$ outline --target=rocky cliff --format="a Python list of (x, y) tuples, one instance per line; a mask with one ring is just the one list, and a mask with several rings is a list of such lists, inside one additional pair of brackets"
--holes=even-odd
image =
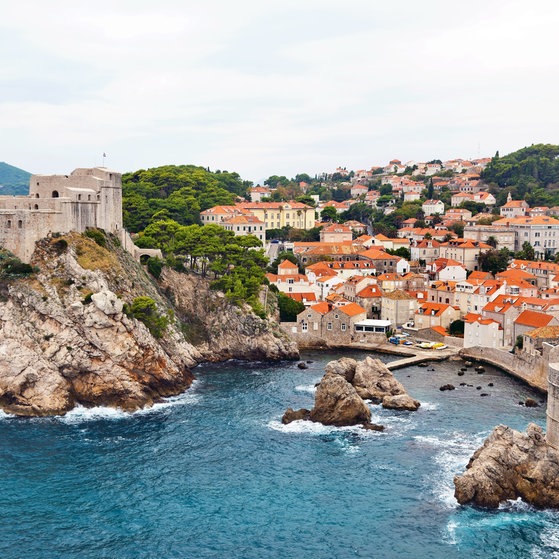
[(543, 430), (535, 424), (530, 424), (524, 434), (503, 425), (497, 426), (481, 447), (474, 454), (470, 460), (465, 473), (454, 478), (456, 500), (462, 504), (471, 504), (495, 509), (502, 502), (519, 498), (535, 506), (559, 508), (559, 453), (547, 444)]
[[(38, 243), (31, 263), (39, 270), (34, 276), (2, 282), (0, 309), (0, 408), (7, 412), (24, 416), (63, 414), (79, 403), (87, 406), (106, 405), (132, 410), (151, 404), (161, 398), (184, 391), (195, 379), (189, 369), (204, 360), (296, 358), (297, 349), (281, 335), (275, 323), (258, 318), (247, 310), (234, 307), (218, 294), (210, 291), (203, 281), (196, 281), (182, 274), (170, 273), (164, 276), (164, 295), (136, 262), (116, 247), (108, 250), (82, 235), (72, 234), (61, 238), (48, 238)], [(158, 340), (143, 323), (124, 312), (134, 299), (147, 296), (155, 302), (158, 314), (169, 323)], [(170, 301), (178, 303), (176, 311)]]

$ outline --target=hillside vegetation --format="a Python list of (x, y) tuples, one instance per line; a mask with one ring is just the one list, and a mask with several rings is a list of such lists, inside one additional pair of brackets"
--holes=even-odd
[(0, 162), (0, 195), (27, 195), (29, 192), (29, 181), (32, 174), (21, 169), (3, 162)]
[(524, 198), (532, 206), (544, 205), (549, 206), (559, 205), (559, 146), (550, 144), (537, 144), (519, 150), (502, 157), (497, 153), (481, 175), (483, 180), (490, 184), (492, 192), (496, 195), (498, 207), (504, 203), (509, 191), (514, 199)]
[(146, 228), (156, 214), (158, 219), (172, 219), (182, 225), (196, 224), (200, 222), (199, 212), (217, 205), (229, 205), (234, 203), (236, 196), (246, 196), (247, 190), (251, 185), (251, 181), (243, 181), (237, 173), (224, 171), (211, 172), (207, 168), (191, 165), (169, 165), (125, 174), (122, 178), (123, 186), (123, 216), (125, 227), (132, 232), (139, 232)]

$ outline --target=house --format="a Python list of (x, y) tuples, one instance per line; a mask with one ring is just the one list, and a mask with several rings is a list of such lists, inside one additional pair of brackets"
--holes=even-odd
[(388, 320), (392, 325), (397, 326), (402, 325), (406, 323), (413, 322), (415, 312), (418, 307), (418, 303), (417, 299), (406, 292), (402, 290), (398, 290), (388, 293), (383, 293), (381, 300), (381, 320)]
[(325, 243), (337, 243), (347, 241), (352, 241), (353, 235), (351, 228), (345, 225), (336, 223), (333, 223), (329, 225), (324, 227), (320, 232), (320, 242)]
[(502, 219), (494, 222), (493, 225), (498, 225), (511, 228), (515, 234), (515, 251), (521, 250), (524, 243), (527, 242), (534, 248), (535, 255), (537, 259), (542, 259), (556, 254), (559, 246), (559, 220), (548, 216), (538, 216), (534, 217), (519, 217)]
[(501, 324), (496, 320), (489, 318), (484, 318), (481, 314), (473, 313), (468, 313), (463, 317), (464, 323), (464, 348), (473, 347), (486, 347), (496, 349), (502, 348), (504, 344), (503, 339), (503, 330)]
[(425, 302), (419, 306), (414, 315), (414, 327), (419, 330), (436, 327), (439, 326), (448, 329), (451, 323), (460, 318), (460, 312), (458, 308), (444, 303), (439, 303)]
[(523, 335), (523, 351), (531, 355), (541, 355), (543, 352), (543, 344), (547, 343), (555, 346), (559, 345), (559, 326), (555, 325), (546, 326), (527, 331)]
[(315, 208), (302, 203), (293, 201), (287, 202), (240, 202), (235, 206), (249, 212), (256, 217), (265, 223), (267, 229), (278, 229), (284, 227), (290, 227), (307, 230), (312, 229), (315, 225)]
[(360, 184), (356, 184), (351, 187), (350, 194), (353, 199), (357, 199), (361, 197), (365, 198), (364, 197), (368, 191), (368, 187), (364, 185)]
[(278, 266), (278, 274), (267, 273), (266, 276), (270, 283), (276, 286), (280, 292), (288, 294), (295, 293), (309, 293), (311, 292), (317, 294), (317, 289), (315, 285), (311, 284), (307, 276), (298, 272), (298, 266), (287, 260), (283, 260)]
[(485, 252), (492, 249), (490, 245), (477, 241), (461, 238), (457, 238), (441, 244), (439, 253), (441, 258), (445, 258), (454, 260), (464, 265), (467, 270), (478, 270), (478, 257), (481, 252)]
[(443, 215), (445, 210), (444, 203), (440, 200), (436, 200), (430, 199), (432, 200), (426, 200), (422, 205), (422, 210), (425, 216), (429, 216), (438, 214)]
[(499, 323), (503, 331), (503, 346), (512, 347), (514, 343), (513, 332), (513, 325), (514, 321), (522, 311), (522, 306), (524, 298), (506, 295), (500, 295), (484, 306), (482, 312), (483, 319), (493, 319)]
[(517, 340), (519, 336), (522, 336), (526, 333), (532, 330), (548, 326), (559, 326), (559, 320), (552, 316), (544, 313), (530, 310), (523, 310), (513, 322), (513, 340)]
[(260, 220), (256, 217), (252, 215), (237, 215), (225, 219), (217, 223), (225, 229), (232, 232), (237, 236), (253, 235), (257, 237), (264, 246), (266, 239), (266, 228), (265, 223)]
[(498, 280), (472, 277), (474, 274), (473, 272), (468, 279), (462, 281), (456, 282), (454, 290), (454, 305), (459, 306), (462, 315), (470, 313), (479, 314), (485, 306), (499, 296), (505, 294), (506, 283)]
[(513, 200), (509, 191), (506, 203), (500, 209), (500, 216), (507, 218), (514, 218), (521, 217), (526, 215), (529, 208), (529, 204), (524, 200)]
[(359, 291), (356, 295), (355, 302), (365, 309), (369, 318), (380, 318), (380, 314), (382, 301), (383, 291), (377, 284), (371, 284)]
[(495, 244), (495, 248), (499, 249), (506, 248), (511, 251), (515, 251), (515, 230), (509, 227), (494, 225), (479, 225), (466, 225), (463, 232), (464, 238), (492, 245)]
[(258, 185), (249, 189), (250, 200), (253, 202), (261, 202), (263, 198), (269, 198), (273, 192), (267, 187)]
[(298, 257), (300, 261), (304, 264), (317, 262), (328, 258), (337, 261), (341, 261), (354, 260), (362, 250), (362, 246), (351, 241), (345, 241), (334, 243), (308, 242), (294, 242), (293, 251)]
[(439, 252), (440, 242), (432, 239), (422, 239), (411, 244), (410, 248), (411, 260), (421, 261), (426, 262), (434, 260), (439, 257)]
[(467, 275), (467, 271), (465, 267), (462, 263), (452, 259), (441, 257), (426, 265), (426, 269), (430, 276), (435, 279), (445, 281), (461, 281), (466, 279)]
[(359, 259), (369, 261), (374, 266), (378, 273), (396, 272), (401, 274), (409, 272), (410, 268), (409, 263), (403, 258), (389, 254), (383, 250), (376, 248), (371, 248), (359, 253)]
[(326, 302), (322, 302), (312, 306), (298, 314), (296, 325), (291, 325), (291, 334), (299, 335), (297, 340), (302, 340), (306, 337), (321, 341), (326, 345), (338, 346), (350, 344), (355, 330), (354, 324), (366, 319), (366, 310), (355, 303), (351, 303), (338, 307)]

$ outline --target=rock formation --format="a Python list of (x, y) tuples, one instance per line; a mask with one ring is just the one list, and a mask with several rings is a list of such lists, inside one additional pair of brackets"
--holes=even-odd
[(310, 414), (310, 420), (327, 425), (343, 426), (369, 422), (371, 415), (371, 411), (352, 385), (341, 375), (329, 372), (327, 372), (322, 379), (317, 388), (315, 396), (315, 404)]
[[(315, 396), (315, 405), (311, 411), (303, 409), (296, 411), (289, 408), (281, 419), (284, 424), (299, 419), (308, 419), (328, 425), (336, 425), (340, 426), (362, 424), (368, 427), (371, 415), (369, 407), (365, 404), (365, 399), (371, 400), (375, 403), (382, 403), (383, 407), (390, 409), (415, 411), (420, 407), (420, 403), (409, 396), (402, 385), (392, 374), (385, 364), (379, 360), (368, 357), (363, 362), (358, 362), (352, 358), (343, 358), (329, 362), (325, 368), (326, 372), (318, 386)], [(380, 426), (373, 426), (379, 430)]]
[(559, 453), (547, 444), (541, 427), (531, 423), (524, 434), (502, 425), (497, 426), (481, 447), (474, 454), (469, 462), (465, 474), (454, 477), (455, 497), (461, 504), (472, 504), (484, 507), (495, 508), (504, 501), (521, 498), (528, 503), (541, 508), (559, 508)]
[[(202, 309), (198, 321), (202, 335), (192, 340), (185, 340), (189, 324), (172, 319), (174, 309), (137, 262), (117, 246), (108, 251), (83, 235), (71, 234), (59, 239), (45, 239), (37, 244), (32, 262), (40, 271), (33, 277), (0, 281), (0, 408), (9, 413), (25, 416), (63, 414), (79, 403), (86, 406), (105, 405), (131, 410), (147, 406), (163, 397), (180, 393), (190, 386), (194, 378), (190, 368), (205, 360), (219, 360), (231, 357), (270, 359), (297, 357), (296, 349), (282, 335), (275, 337), (279, 328), (247, 311), (234, 307), (216, 293), (204, 301), (209, 288), (188, 292), (192, 282), (183, 274), (183, 287), (175, 298), (185, 302), (190, 296)], [(143, 323), (124, 313), (124, 305), (143, 295), (154, 300), (159, 314), (171, 317), (163, 336), (157, 340)], [(167, 285), (166, 294), (173, 300), (173, 286)], [(203, 335), (207, 332), (212, 332), (207, 341)]]

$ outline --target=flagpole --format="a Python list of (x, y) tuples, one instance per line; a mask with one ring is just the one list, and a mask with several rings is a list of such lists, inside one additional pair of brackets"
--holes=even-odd
[(104, 151), (102, 157), (103, 165), (101, 166), (105, 167), (105, 162), (106, 154)]

